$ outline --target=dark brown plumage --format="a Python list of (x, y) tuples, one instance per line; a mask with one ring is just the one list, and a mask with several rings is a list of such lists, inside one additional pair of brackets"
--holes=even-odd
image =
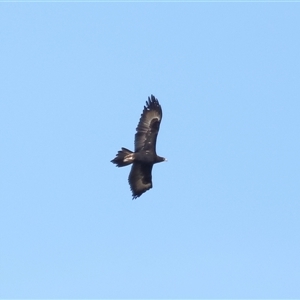
[(157, 99), (152, 94), (146, 103), (136, 130), (135, 139), (135, 151), (133, 152), (123, 147), (112, 161), (117, 167), (121, 167), (132, 164), (131, 172), (130, 172), (128, 180), (131, 188), (133, 200), (138, 197), (148, 190), (152, 188), (152, 168), (155, 163), (158, 163), (166, 160), (165, 158), (161, 157), (156, 154), (156, 142), (162, 117), (162, 109)]

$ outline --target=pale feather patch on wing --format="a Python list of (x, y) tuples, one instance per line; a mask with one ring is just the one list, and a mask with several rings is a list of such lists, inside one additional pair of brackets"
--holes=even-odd
[(137, 130), (146, 133), (150, 128), (150, 126), (153, 120), (160, 121), (161, 121), (161, 114), (160, 116), (159, 112), (155, 111), (144, 110), (143, 114), (141, 116), (140, 122), (137, 127)]
[(146, 191), (150, 189), (151, 187), (152, 189), (152, 183), (150, 182), (147, 183), (143, 182), (143, 177), (141, 177), (135, 181), (134, 186), (132, 190), (136, 193), (138, 194), (141, 193), (141, 194)]

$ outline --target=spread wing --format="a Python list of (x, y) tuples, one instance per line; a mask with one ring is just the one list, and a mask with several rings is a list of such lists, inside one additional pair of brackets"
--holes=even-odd
[(157, 99), (151, 94), (151, 99), (149, 96), (143, 111), (138, 125), (136, 129), (137, 133), (135, 135), (135, 151), (146, 150), (151, 150), (155, 151), (156, 147), (156, 141), (161, 121), (162, 117), (162, 110), (160, 105)]
[(138, 162), (134, 162), (131, 169), (128, 180), (132, 191), (133, 200), (134, 199), (142, 195), (143, 193), (152, 188), (152, 173), (151, 175), (153, 164), (145, 164)]

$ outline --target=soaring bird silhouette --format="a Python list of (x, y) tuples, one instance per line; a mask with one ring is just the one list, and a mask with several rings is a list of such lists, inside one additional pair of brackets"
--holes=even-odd
[(153, 165), (166, 160), (164, 157), (161, 157), (156, 154), (156, 142), (162, 118), (162, 109), (157, 99), (152, 94), (146, 102), (137, 127), (135, 137), (135, 151), (133, 152), (125, 148), (121, 148), (116, 155), (116, 157), (110, 161), (118, 167), (126, 166), (132, 164), (131, 172), (128, 179), (132, 193), (133, 200), (140, 197), (143, 193), (152, 188), (152, 174), (151, 174)]

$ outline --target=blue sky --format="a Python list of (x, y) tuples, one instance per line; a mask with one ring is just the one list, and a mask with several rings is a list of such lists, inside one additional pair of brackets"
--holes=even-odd
[[(300, 298), (300, 191), (299, 131), (300, 127), (300, 32), (299, 3), (0, 3), (0, 66), (1, 70), (0, 109), (0, 298), (173, 298)], [(116, 168), (110, 161), (122, 146), (132, 149), (135, 129), (146, 100), (151, 93), (158, 97), (163, 109), (163, 118), (157, 144), (157, 154), (168, 158), (168, 162), (156, 165), (153, 170), (153, 188), (133, 202), (127, 180), (130, 168)]]

